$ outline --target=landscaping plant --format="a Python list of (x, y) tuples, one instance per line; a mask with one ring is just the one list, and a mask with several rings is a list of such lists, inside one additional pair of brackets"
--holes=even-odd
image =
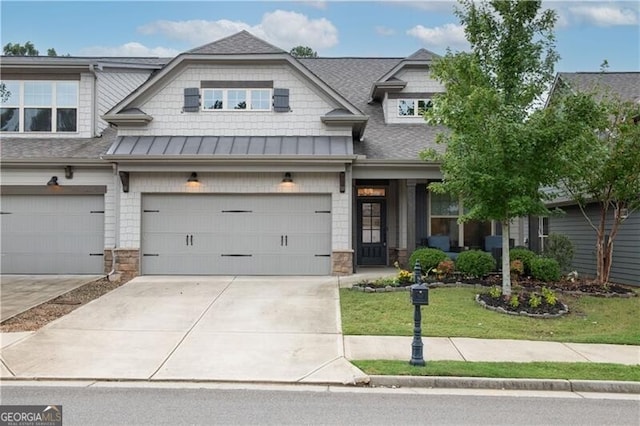
[(431, 248), (421, 248), (414, 251), (411, 255), (409, 261), (409, 268), (414, 268), (416, 260), (419, 260), (422, 270), (425, 274), (437, 267), (440, 263), (448, 258), (446, 254), (442, 250)]
[(467, 276), (470, 276), (478, 278), (482, 278), (490, 272), (495, 270), (496, 264), (495, 260), (489, 253), (478, 250), (471, 250), (460, 253), (456, 261), (456, 267), (458, 271)]
[(437, 193), (447, 193), (464, 201), (465, 213), (460, 220), (494, 220), (502, 223), (502, 285), (505, 296), (511, 293), (509, 247), (510, 220), (524, 216), (549, 214), (544, 202), (548, 195), (542, 189), (556, 183), (562, 170), (558, 141), (549, 137), (548, 117), (540, 110), (532, 112), (532, 104), (540, 101), (554, 77), (554, 65), (558, 58), (553, 30), (558, 15), (552, 9), (542, 8), (542, 1), (497, 0), (478, 2), (474, 0), (461, 0), (455, 11), (471, 48), (466, 51), (448, 53), (433, 63), (431, 74), (444, 85), (445, 91), (434, 99), (435, 108), (429, 108), (424, 117), (431, 124), (445, 126), (449, 131), (439, 134), (437, 141), (447, 147), (443, 155), (432, 149), (422, 153), (425, 160), (440, 161), (444, 181), (429, 184), (429, 189)]
[(538, 279), (545, 282), (554, 282), (559, 280), (561, 276), (560, 267), (557, 261), (553, 259), (542, 257), (536, 257), (532, 262), (531, 266), (531, 270), (533, 278)]
[(510, 258), (514, 260), (518, 260), (522, 262), (524, 269), (524, 274), (531, 275), (531, 265), (533, 260), (537, 257), (536, 253), (528, 249), (524, 248), (514, 248), (510, 250)]
[(573, 245), (568, 237), (561, 234), (551, 233), (545, 242), (544, 247), (543, 256), (554, 259), (558, 262), (561, 272), (564, 273), (568, 272), (570, 269), (574, 254)]

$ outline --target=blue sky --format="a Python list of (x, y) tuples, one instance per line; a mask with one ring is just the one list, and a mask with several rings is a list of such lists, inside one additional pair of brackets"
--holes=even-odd
[[(447, 47), (457, 50), (466, 49), (463, 30), (452, 11), (455, 3), (451, 1), (231, 1), (203, 1), (199, 2), (175, 1), (87, 1), (71, 2), (49, 1), (2, 1), (0, 5), (1, 15), (1, 44), (32, 41), (43, 55), (52, 46), (60, 54), (78, 56), (170, 56), (245, 29), (285, 50), (297, 45), (311, 46), (322, 56), (378, 56), (405, 57), (422, 47), (443, 54)], [(556, 67), (557, 71), (597, 71), (603, 60), (608, 59), (611, 71), (640, 71), (640, 1), (544, 1), (542, 7), (555, 9), (560, 16), (556, 28), (557, 46), (561, 59)]]

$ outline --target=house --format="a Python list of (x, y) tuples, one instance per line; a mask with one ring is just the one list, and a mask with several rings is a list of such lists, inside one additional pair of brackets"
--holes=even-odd
[[(559, 197), (547, 206), (558, 207), (566, 213), (560, 216), (555, 215), (548, 218), (532, 218), (529, 222), (532, 248), (542, 250), (547, 236), (551, 233), (563, 234), (572, 241), (574, 248), (574, 257), (572, 268), (585, 275), (596, 276), (596, 233), (584, 217), (578, 206), (568, 198)], [(575, 73), (560, 73), (556, 76), (549, 99), (565, 91), (589, 91), (596, 90), (600, 93), (606, 93), (618, 96), (625, 101), (640, 102), (640, 72), (579, 72)], [(612, 282), (640, 286), (640, 214), (633, 212), (621, 225), (614, 243), (613, 256), (610, 278)], [(600, 215), (600, 207), (595, 203), (587, 205), (585, 212), (593, 223), (598, 223)], [(606, 225), (608, 230), (611, 226), (611, 217)]]
[[(484, 238), (500, 228), (494, 223), (456, 223), (462, 208), (459, 201), (427, 191), (428, 183), (442, 178), (438, 164), (419, 160), (419, 152), (434, 145), (439, 128), (428, 126), (421, 116), (444, 87), (428, 75), (435, 54), (424, 49), (402, 58), (297, 58), (245, 31), (169, 58), (2, 57), (2, 80), (11, 95), (3, 101), (1, 127), (2, 273), (68, 273), (297, 275), (349, 274), (364, 266), (406, 263), (409, 254), (431, 235), (449, 235), (453, 247), (482, 247)], [(528, 234), (521, 223), (512, 229), (516, 244), (523, 244)]]

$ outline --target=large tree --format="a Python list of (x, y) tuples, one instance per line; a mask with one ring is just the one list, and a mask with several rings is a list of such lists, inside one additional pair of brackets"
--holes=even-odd
[(446, 92), (435, 99), (434, 107), (425, 114), (429, 122), (446, 126), (450, 131), (439, 135), (438, 142), (446, 145), (446, 152), (438, 157), (433, 150), (424, 154), (425, 158), (441, 160), (442, 164), (443, 182), (429, 185), (431, 190), (461, 197), (466, 212), (460, 220), (498, 220), (502, 227), (502, 294), (509, 297), (511, 290), (509, 248), (509, 224), (514, 218), (547, 212), (543, 201), (546, 195), (540, 188), (557, 182), (560, 163), (557, 153), (557, 141), (551, 138), (553, 127), (548, 114), (543, 111), (531, 114), (531, 106), (540, 100), (542, 94), (553, 78), (553, 67), (558, 58), (553, 31), (557, 15), (551, 10), (541, 11), (541, 1), (491, 1), (487, 3), (476, 3), (471, 0), (462, 0), (456, 11), (471, 47), (470, 52), (448, 53), (432, 66), (431, 74), (445, 85)]
[[(635, 212), (640, 211), (640, 104), (631, 100), (625, 101), (597, 86), (586, 92), (568, 93), (552, 102), (549, 108), (558, 122), (555, 127), (559, 131), (560, 138), (569, 139), (569, 144), (563, 144), (563, 152), (565, 176), (561, 180), (560, 190), (564, 190), (578, 205), (585, 218), (596, 234), (596, 282), (602, 285), (608, 284), (613, 257), (614, 242), (622, 223)], [(595, 221), (591, 219), (587, 208), (595, 203), (600, 211)]]
[[(3, 54), (7, 56), (39, 56), (39, 50), (35, 48), (34, 44), (28, 40), (23, 46), (19, 43), (8, 43), (4, 45), (3, 50)], [(47, 51), (47, 56), (54, 57), (59, 56), (54, 48), (48, 48)], [(71, 56), (67, 54), (61, 56)]]
[(28, 41), (23, 45), (16, 43), (7, 43), (3, 48), (4, 55), (9, 56), (39, 56), (39, 51), (35, 47), (33, 43)]
[(300, 58), (314, 58), (318, 56), (316, 51), (315, 51), (311, 48), (307, 46), (304, 46), (300, 45), (291, 49), (290, 54), (295, 57)]

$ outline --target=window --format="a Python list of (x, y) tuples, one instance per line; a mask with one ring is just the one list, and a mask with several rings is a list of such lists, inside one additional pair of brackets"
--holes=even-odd
[(422, 117), (427, 110), (433, 107), (433, 103), (431, 99), (398, 99), (398, 116), (405, 117)]
[(0, 130), (4, 132), (77, 132), (78, 82), (72, 81), (53, 82), (49, 81), (5, 81), (5, 87), (9, 94), (8, 98), (2, 102)]
[(203, 91), (203, 110), (240, 110), (267, 111), (271, 110), (271, 101), (272, 95), (270, 89), (213, 89), (205, 88)]
[(431, 192), (429, 193), (430, 205), (430, 224), (429, 235), (445, 235), (450, 237), (451, 247), (455, 247), (462, 246), (481, 250), (484, 246), (484, 237), (492, 234), (492, 223), (488, 221), (468, 221), (462, 224), (457, 223), (463, 208), (462, 202), (456, 198), (446, 194), (438, 194)]

